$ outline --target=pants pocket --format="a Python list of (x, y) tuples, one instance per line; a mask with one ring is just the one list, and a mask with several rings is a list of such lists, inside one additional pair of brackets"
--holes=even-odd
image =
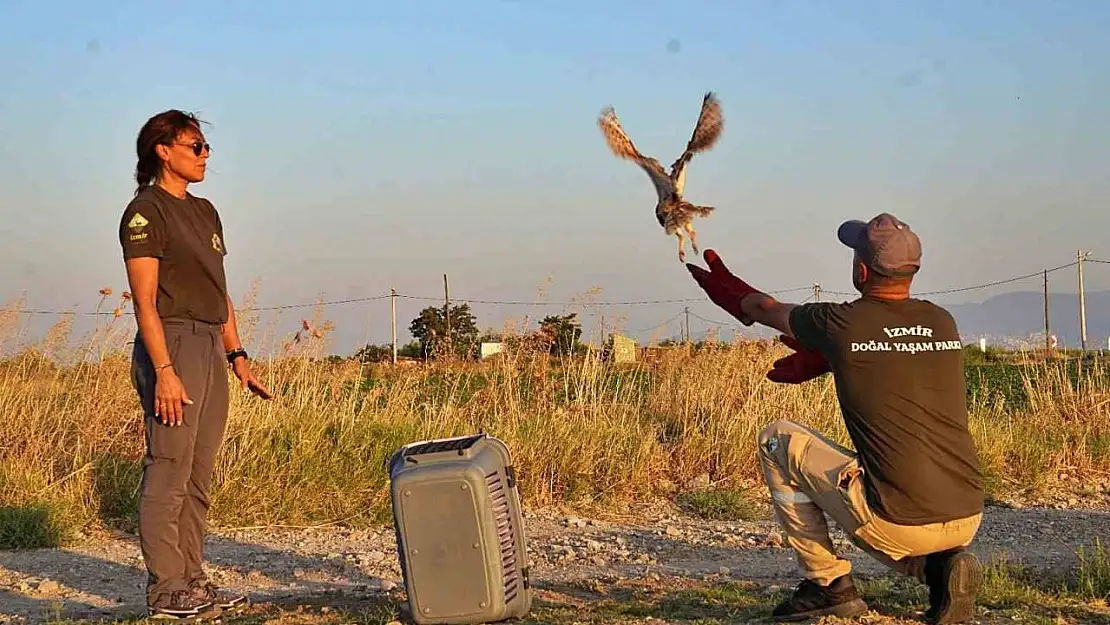
[[(154, 370), (154, 363), (144, 349), (144, 357), (145, 363), (140, 372), (145, 375), (144, 391), (147, 395), (149, 410), (146, 421), (148, 427), (157, 431), (164, 436), (163, 430), (180, 430), (188, 427), (193, 420), (192, 415), (192, 406), (182, 405), (182, 422), (180, 426), (173, 427), (163, 424), (161, 416), (156, 416), (158, 381), (158, 374)], [(184, 385), (188, 377), (187, 370), (188, 364), (181, 361), (183, 348), (182, 343), (184, 339), (182, 330), (173, 326), (164, 326), (164, 338), (170, 363), (172, 363), (175, 372)], [(185, 386), (186, 393), (190, 392), (189, 387)]]
[(175, 369), (181, 370), (178, 362), (181, 357), (181, 348), (184, 330), (174, 327), (172, 329), (164, 330), (170, 362), (175, 364)]
[(856, 534), (861, 529), (871, 524), (874, 519), (874, 515), (869, 506), (866, 497), (863, 476), (864, 471), (858, 464), (853, 462), (838, 473), (837, 490), (845, 505), (855, 527), (847, 528), (851, 534)]

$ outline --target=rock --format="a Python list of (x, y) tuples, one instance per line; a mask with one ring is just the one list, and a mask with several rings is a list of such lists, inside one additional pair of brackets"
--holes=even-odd
[(718, 573), (723, 576), (730, 576), (731, 574), (731, 569), (728, 567), (724, 566), (720, 566), (718, 570)]
[(683, 536), (683, 531), (677, 527), (671, 526), (667, 526), (665, 533), (668, 536), (675, 537), (679, 537)]
[(396, 583), (390, 580), (385, 579), (381, 579), (379, 582), (379, 587), (381, 591), (386, 592), (391, 591), (397, 587)]

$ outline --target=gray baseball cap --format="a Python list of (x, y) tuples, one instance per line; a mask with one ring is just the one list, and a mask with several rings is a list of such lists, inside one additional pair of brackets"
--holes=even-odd
[(881, 213), (867, 222), (856, 220), (846, 221), (839, 226), (837, 235), (840, 242), (856, 251), (864, 262), (877, 273), (891, 277), (905, 277), (914, 275), (920, 268), (922, 250), (920, 240), (907, 224), (888, 213)]

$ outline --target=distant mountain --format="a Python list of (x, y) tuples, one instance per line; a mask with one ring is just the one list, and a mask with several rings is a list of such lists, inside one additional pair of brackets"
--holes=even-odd
[[(978, 343), (980, 338), (986, 338), (988, 345), (1015, 347), (1024, 342), (1039, 346), (1043, 344), (1044, 326), (1044, 301), (1042, 292), (1030, 291), (1004, 293), (980, 302), (949, 303), (938, 299), (928, 298), (949, 310), (955, 318), (964, 344)], [(1080, 347), (1078, 299), (1075, 293), (1049, 294), (1049, 312), (1051, 332), (1057, 336), (1059, 347), (1076, 348)], [(1110, 335), (1110, 290), (1086, 293), (1087, 348), (1092, 349), (1107, 349)], [(777, 332), (754, 326), (741, 330), (745, 336), (777, 337)], [(731, 339), (734, 328), (728, 327), (721, 330), (720, 338)], [(695, 330), (692, 334), (692, 340), (703, 340), (708, 332)], [(680, 340), (680, 336), (672, 336), (673, 340)]]
[[(990, 344), (1000, 344), (1034, 336), (1043, 340), (1044, 326), (1044, 301), (1043, 292), (1007, 292), (977, 303), (950, 304), (935, 300), (951, 312), (956, 320), (964, 343), (976, 342), (984, 336)], [(1049, 319), (1051, 332), (1056, 335), (1060, 347), (1078, 348), (1080, 344), (1078, 296), (1074, 293), (1049, 294)], [(1086, 313), (1087, 347), (1106, 349), (1110, 330), (1110, 291), (1086, 292)]]

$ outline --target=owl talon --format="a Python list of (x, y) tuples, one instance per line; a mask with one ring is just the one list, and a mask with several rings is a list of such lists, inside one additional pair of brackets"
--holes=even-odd
[(699, 253), (699, 247), (697, 241), (697, 233), (690, 224), (686, 224), (687, 237), (690, 241), (692, 249), (695, 254)]

